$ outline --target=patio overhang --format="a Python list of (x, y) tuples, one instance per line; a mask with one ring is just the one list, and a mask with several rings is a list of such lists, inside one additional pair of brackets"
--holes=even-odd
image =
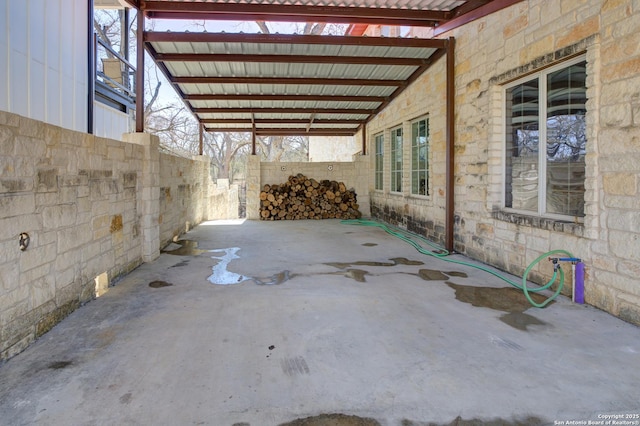
[[(202, 131), (252, 132), (254, 153), (256, 135), (353, 135), (362, 131), (362, 155), (366, 154), (366, 124), (440, 59), (445, 57), (446, 88), (444, 93), (446, 114), (446, 181), (445, 248), (453, 250), (454, 196), (454, 67), (454, 38), (389, 38), (377, 37), (262, 34), (191, 33), (166, 33), (138, 31), (137, 87), (144, 87), (144, 50), (148, 51), (200, 124)], [(393, 0), (351, 0), (348, 4), (331, 0), (297, 0), (293, 6), (288, 0), (248, 0), (241, 2), (217, 0), (123, 0), (138, 10), (138, 28), (145, 28), (145, 19), (178, 19), (341, 23), (431, 27), (437, 35), (523, 0), (404, 0), (401, 7)], [(144, 131), (143, 108), (137, 108), (136, 131)], [(138, 90), (137, 105), (144, 105), (143, 90)]]
[(206, 131), (253, 132), (258, 135), (276, 134), (285, 135), (353, 135), (445, 54), (448, 39), (403, 39), (401, 44), (398, 39), (369, 37), (305, 35), (145, 32), (144, 37), (145, 48), (160, 67), (179, 95)]

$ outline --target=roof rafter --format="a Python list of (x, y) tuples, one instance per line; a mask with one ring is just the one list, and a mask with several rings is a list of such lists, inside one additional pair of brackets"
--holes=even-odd
[(246, 127), (228, 128), (215, 128), (205, 127), (205, 131), (209, 132), (246, 133), (250, 133), (254, 131), (256, 135), (261, 136), (353, 136), (354, 130), (350, 128), (343, 129), (341, 128), (332, 129), (282, 128), (258, 128)]
[(146, 31), (144, 35), (144, 42), (200, 43), (208, 43), (212, 42), (229, 43), (295, 44), (320, 45), (329, 44), (347, 46), (358, 46), (397, 47), (400, 40), (403, 47), (428, 48), (445, 48), (445, 39), (395, 38), (373, 37), (360, 36), (314, 35), (280, 34), (210, 33), (178, 32), (152, 32)]
[(292, 77), (288, 78), (268, 77), (208, 77), (171, 77), (169, 82), (179, 84), (269, 84), (273, 85), (277, 84), (286, 85), (309, 85), (332, 86), (378, 86), (405, 87), (408, 83), (404, 80), (365, 79), (335, 78), (306, 78)]
[(296, 113), (329, 114), (371, 115), (376, 111), (372, 109), (360, 109), (338, 108), (208, 108), (202, 107), (204, 108), (193, 108), (193, 112), (198, 114), (215, 113), (253, 113), (257, 114), (264, 113), (292, 114)]
[(435, 26), (437, 23), (451, 19), (452, 11), (409, 9), (356, 6), (352, 7), (332, 6), (313, 6), (272, 4), (268, 5), (207, 2), (190, 2), (146, 1), (141, 5), (148, 17), (156, 19), (206, 19), (229, 20), (256, 20), (294, 22), (304, 22), (311, 21), (316, 22), (349, 23), (357, 22), (362, 23), (393, 25)]
[[(240, 118), (218, 119), (205, 119), (200, 120), (204, 124), (281, 124), (306, 124), (313, 120), (307, 119), (250, 119)], [(334, 119), (314, 119), (313, 122), (320, 125), (325, 124), (351, 124), (358, 125), (364, 123), (364, 120)]]
[(159, 62), (170, 62), (174, 61), (187, 62), (216, 62), (271, 63), (304, 63), (333, 64), (337, 63), (363, 65), (371, 64), (374, 65), (389, 65), (420, 66), (426, 64), (426, 60), (421, 58), (381, 57), (351, 56), (296, 55), (274, 55), (262, 54), (249, 56), (242, 54), (210, 54), (188, 53), (156, 53), (154, 59)]
[(190, 101), (224, 100), (273, 101), (309, 101), (332, 102), (385, 102), (389, 97), (379, 96), (358, 96), (336, 95), (293, 95), (275, 94), (271, 95), (261, 94), (252, 95), (224, 94), (185, 94), (183, 98)]

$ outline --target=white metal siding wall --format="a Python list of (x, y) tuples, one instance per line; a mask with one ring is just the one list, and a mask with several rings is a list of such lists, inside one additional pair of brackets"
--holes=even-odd
[(77, 131), (87, 132), (87, 89), (88, 85), (87, 54), (87, 24), (88, 0), (0, 0), (0, 109)]
[(122, 134), (132, 132), (134, 128), (132, 119), (126, 114), (99, 102), (94, 102), (94, 133), (96, 136), (118, 140), (122, 140)]

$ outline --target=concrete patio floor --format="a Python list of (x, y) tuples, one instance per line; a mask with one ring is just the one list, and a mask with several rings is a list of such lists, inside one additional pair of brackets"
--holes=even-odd
[[(640, 329), (594, 308), (577, 305), (564, 296), (545, 309), (527, 308), (522, 294), (486, 272), (422, 255), (409, 245), (376, 228), (352, 226), (332, 220), (284, 222), (206, 222), (182, 237), (198, 244), (173, 245), (154, 262), (142, 265), (111, 288), (108, 293), (74, 312), (25, 351), (0, 367), (0, 425), (182, 425), (199, 424), (229, 426), (321, 425), (576, 424), (640, 424)], [(211, 275), (213, 281), (231, 280), (237, 284), (219, 285), (207, 281)]]

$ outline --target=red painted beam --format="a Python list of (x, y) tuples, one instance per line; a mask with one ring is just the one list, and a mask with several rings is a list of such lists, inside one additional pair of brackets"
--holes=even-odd
[(170, 62), (174, 61), (185, 62), (233, 62), (256, 63), (298, 63), (339, 64), (378, 65), (403, 66), (419, 66), (427, 64), (427, 60), (420, 58), (404, 58), (398, 57), (394, 58), (384, 57), (350, 56), (332, 56), (310, 55), (265, 55), (226, 54), (158, 53), (153, 58), (159, 62)]
[(289, 78), (255, 77), (174, 77), (169, 80), (177, 84), (272, 84), (297, 85), (315, 85), (330, 86), (334, 85), (347, 86), (383, 86), (398, 87), (407, 85), (406, 81), (402, 80), (364, 79), (314, 78), (299, 78), (293, 77)]

